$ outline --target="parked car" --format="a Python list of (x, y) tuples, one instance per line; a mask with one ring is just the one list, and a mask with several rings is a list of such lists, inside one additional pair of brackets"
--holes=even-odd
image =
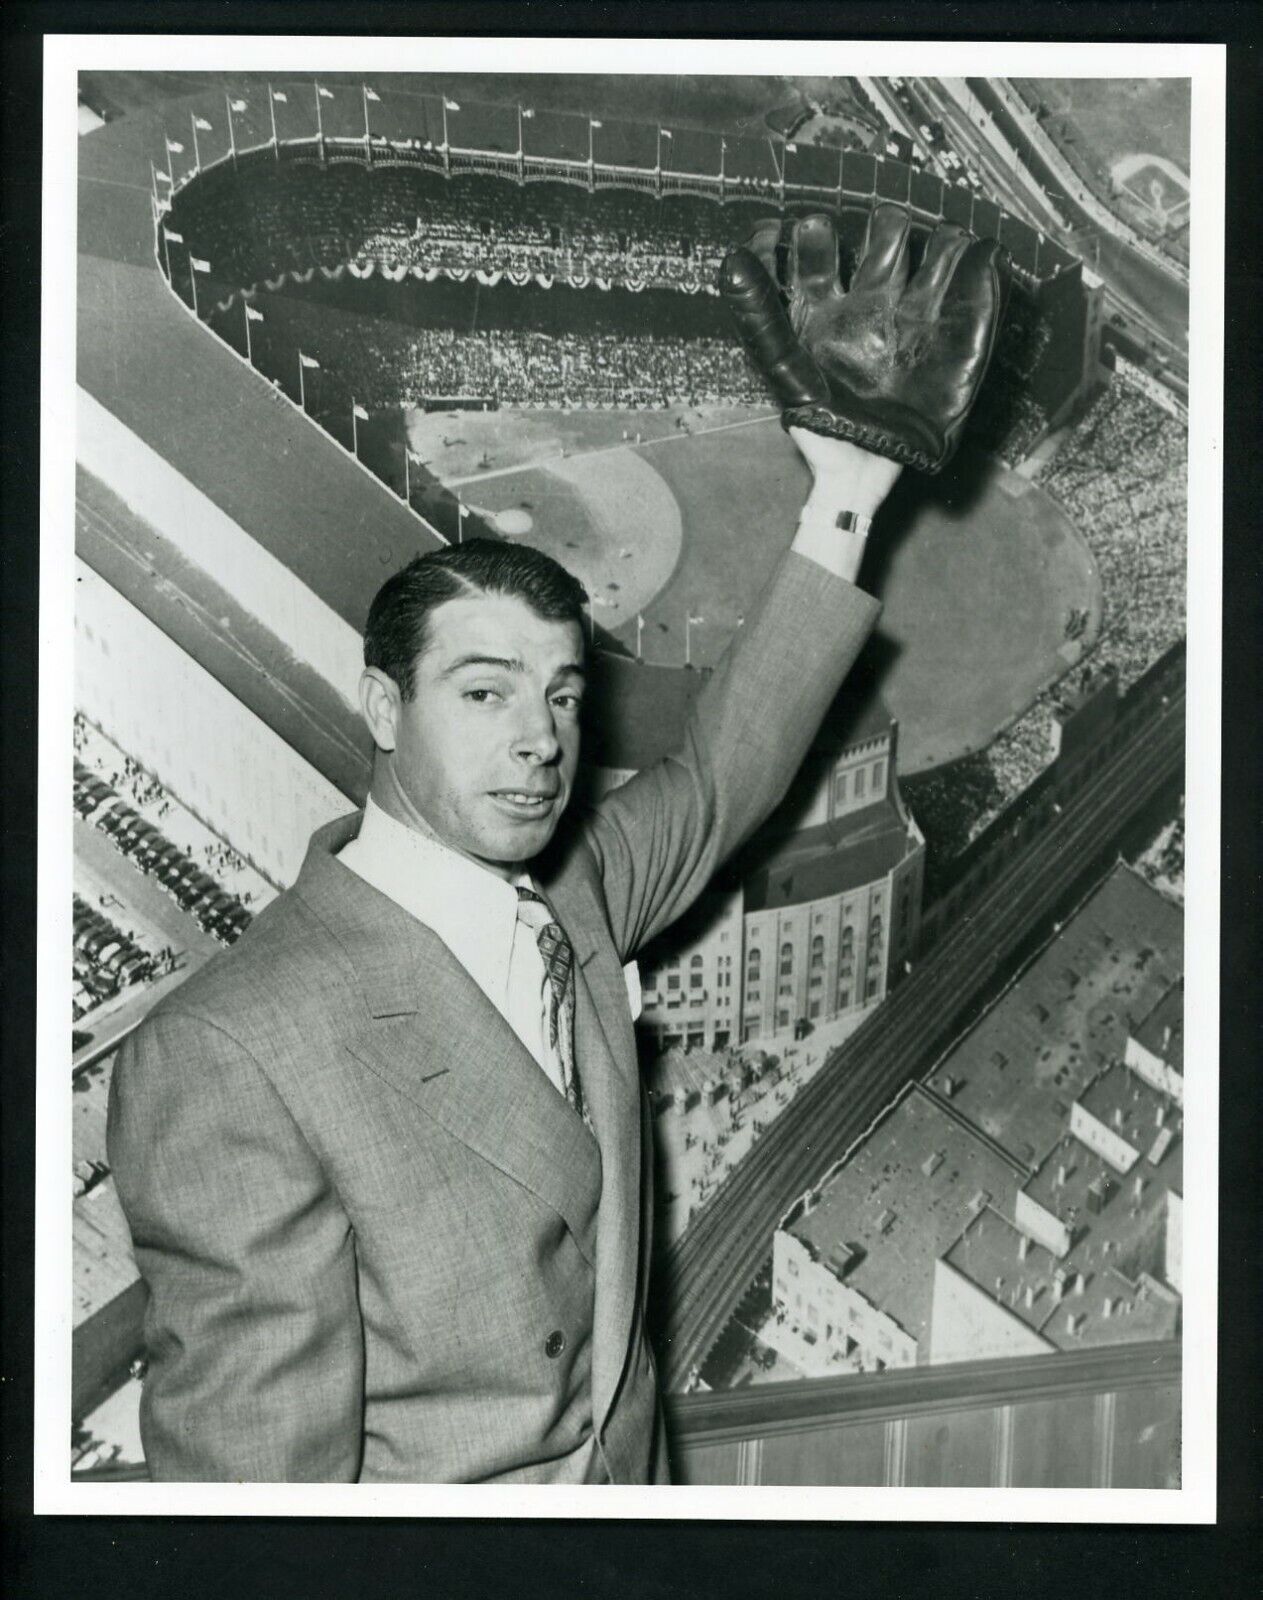
[(114, 835), (137, 815), (125, 802), (118, 801), (94, 819), (96, 825), (109, 834)]

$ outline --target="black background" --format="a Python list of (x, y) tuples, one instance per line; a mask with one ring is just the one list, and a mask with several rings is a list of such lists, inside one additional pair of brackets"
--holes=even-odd
[[(1259, 147), (1263, 140), (1259, 7), (1252, 4), (945, 4), (710, 3), (690, 4), (421, 3), (293, 4), (20, 3), (12, 0), (0, 13), (4, 36), (0, 174), (3, 363), (0, 367), (0, 1010), (0, 1214), (3, 1218), (4, 1361), (0, 1368), (5, 1588), (14, 1597), (304, 1597), (319, 1595), (694, 1597), (846, 1596), (848, 1600), (970, 1599), (994, 1596), (1245, 1597), (1258, 1591), (1260, 1247), (1259, 995), (1259, 743), (1263, 474), (1260, 470), (1263, 288)], [(31, 1513), (36, 804), (41, 33), (127, 32), (534, 34), (708, 38), (936, 38), (1228, 42), (1225, 464), (1219, 1385), (1219, 1524), (1216, 1528), (734, 1522), (386, 1521), (372, 1519), (34, 1518)], [(1198, 506), (1191, 506), (1190, 560), (1197, 561)]]

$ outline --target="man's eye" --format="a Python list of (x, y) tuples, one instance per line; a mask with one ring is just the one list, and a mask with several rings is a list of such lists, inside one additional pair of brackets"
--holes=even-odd
[(582, 703), (582, 696), (569, 692), (565, 692), (553, 697), (553, 704), (567, 711), (578, 711)]
[(477, 688), (464, 691), (464, 697), (480, 704), (486, 703), (493, 699), (498, 697), (495, 690), (484, 688)]

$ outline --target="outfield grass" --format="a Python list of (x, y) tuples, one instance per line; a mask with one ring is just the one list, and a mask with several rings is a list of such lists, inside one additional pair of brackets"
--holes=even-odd
[[(858, 672), (866, 695), (879, 695), (900, 724), (900, 770), (906, 774), (928, 770), (984, 747), (1072, 664), (1096, 634), (1100, 615), (1099, 583), (1092, 557), (1058, 506), (1028, 481), (977, 456), (964, 456), (939, 480), (906, 474), (878, 524), (860, 581), (883, 599), (884, 613)], [(637, 644), (634, 609), (644, 610), (643, 657), (654, 665), (683, 666), (686, 615), (703, 619), (691, 627), (691, 662), (706, 666), (717, 660), (791, 539), (809, 479), (797, 452), (774, 418), (744, 413), (723, 424), (715, 411), (708, 432), (683, 433), (666, 413), (653, 415), (653, 437), (624, 441), (628, 419), (619, 414), (556, 415), (496, 413), (479, 424), (496, 431), (493, 475), (461, 484), (469, 504), (505, 507), (529, 502), (554, 528), (531, 538), (562, 558), (618, 570), (616, 545), (635, 552), (623, 569), (641, 576), (651, 560), (644, 501), (620, 486), (636, 482), (620, 466), (635, 456), (674, 497), (683, 535), (676, 564), (642, 605), (605, 613), (600, 618), (632, 650)], [(562, 434), (576, 453), (560, 465), (572, 469), (588, 450), (591, 471), (568, 484), (553, 477), (547, 460), (510, 465), (546, 440), (553, 455)], [(1078, 642), (1065, 641), (1066, 622), (1072, 607), (1089, 612), (1089, 628)], [(469, 436), (471, 418), (461, 418), (459, 434)]]

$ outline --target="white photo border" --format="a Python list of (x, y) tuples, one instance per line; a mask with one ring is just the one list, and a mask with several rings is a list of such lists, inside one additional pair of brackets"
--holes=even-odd
[[(65, 35), (44, 37), (34, 1508), (37, 1514), (1205, 1523), (1215, 1521), (1225, 46), (1213, 44)], [(604, 1486), (598, 1494), (541, 1486), (71, 1483), (69, 1466), (72, 1200), (66, 1177), (71, 1149), (71, 1102), (64, 1068), (70, 1056), (67, 953), (71, 935), (77, 76), (83, 70), (765, 74), (827, 75), (831, 60), (839, 73), (1190, 79), (1191, 112), (1188, 717), (1186, 755), (1186, 1012), (1198, 1021), (1185, 1132), (1187, 1169), (1196, 1176), (1185, 1198), (1182, 1486), (1175, 1490)]]

